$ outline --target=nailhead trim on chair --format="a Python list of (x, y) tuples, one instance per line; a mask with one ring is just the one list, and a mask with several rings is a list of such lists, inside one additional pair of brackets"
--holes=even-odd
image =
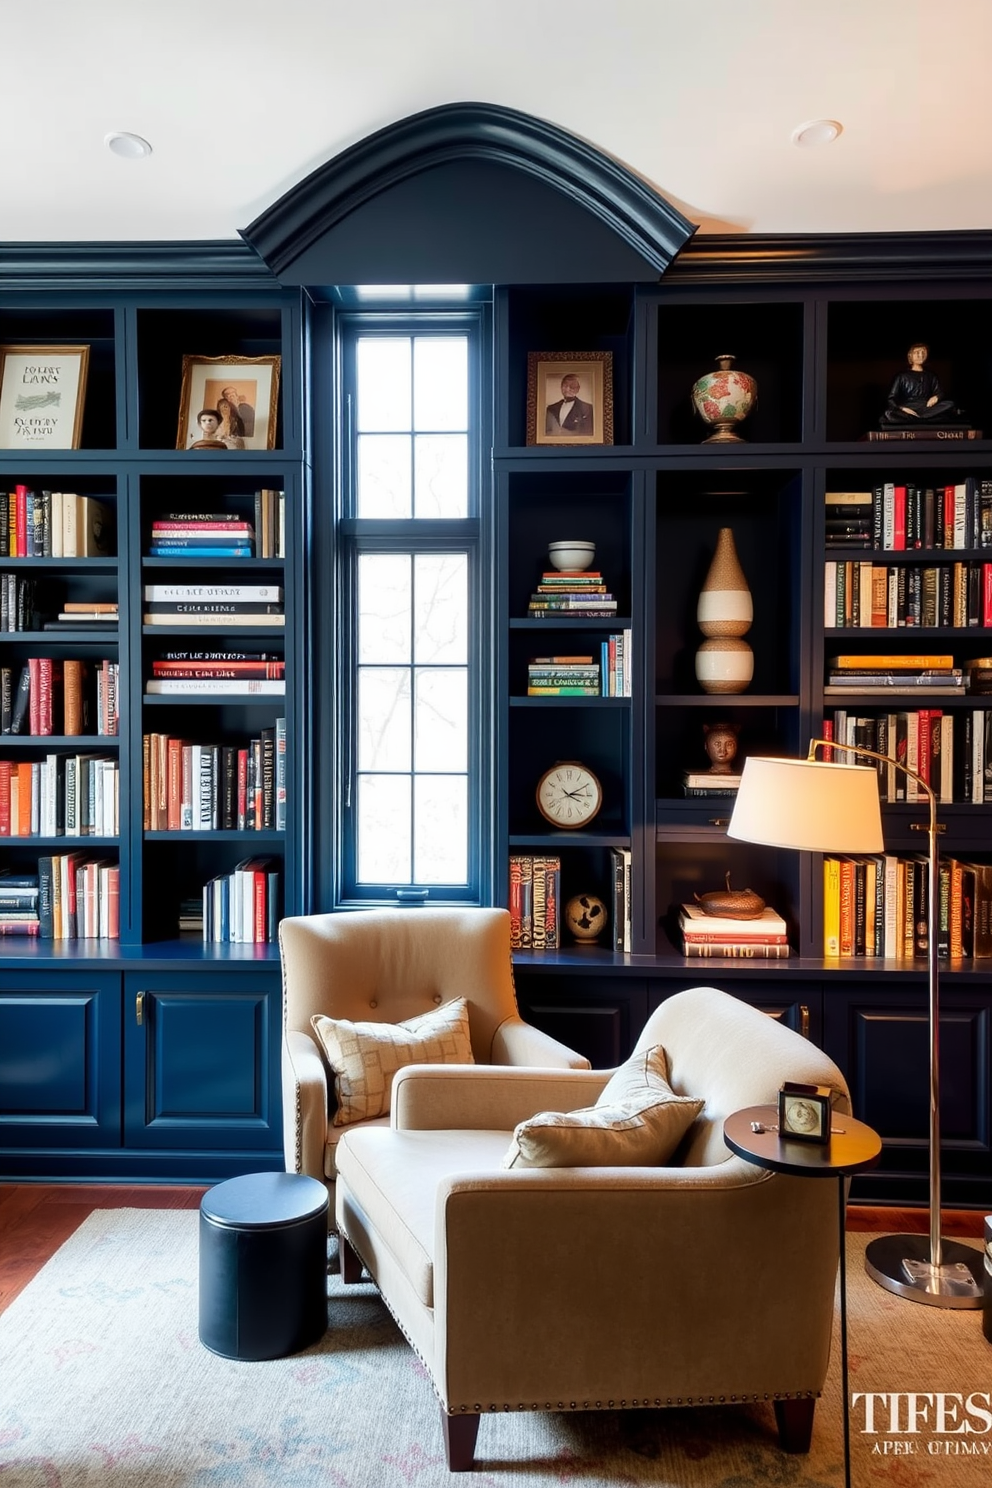
[[(424, 1366), (441, 1407), (447, 1415), (542, 1411), (589, 1410), (639, 1408), (703, 1404), (726, 1403), (728, 1396), (668, 1397), (664, 1402), (659, 1398), (610, 1400), (605, 1403), (601, 1400), (563, 1403), (540, 1402), (491, 1403), (484, 1408), (480, 1403), (455, 1405), (444, 1403), (434, 1383), (429, 1365), (376, 1283), (371, 1271), (357, 1247), (348, 1239), (349, 1243), (362, 1262), (385, 1305), (411, 1348)], [(729, 1395), (729, 1402), (739, 1403), (786, 1399), (818, 1399), (822, 1395), (818, 1390), (793, 1392), (759, 1393), (745, 1392)]]

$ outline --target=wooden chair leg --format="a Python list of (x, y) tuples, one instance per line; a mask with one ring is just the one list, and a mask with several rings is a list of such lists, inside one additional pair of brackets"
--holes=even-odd
[(338, 1240), (341, 1278), (344, 1284), (357, 1284), (362, 1280), (363, 1270), (363, 1265), (357, 1253), (350, 1244), (343, 1233), (339, 1233)]
[(783, 1451), (790, 1453), (808, 1453), (810, 1449), (816, 1400), (812, 1398), (774, 1400), (774, 1406), (780, 1445)]
[(442, 1410), (442, 1424), (448, 1469), (452, 1472), (470, 1471), (474, 1463), (474, 1455), (480, 1420), (479, 1412), (451, 1415)]

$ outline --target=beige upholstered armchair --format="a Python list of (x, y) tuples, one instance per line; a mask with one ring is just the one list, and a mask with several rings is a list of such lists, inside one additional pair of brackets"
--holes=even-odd
[(393, 1084), (392, 1128), (349, 1130), (339, 1147), (336, 1201), (344, 1280), (358, 1281), (364, 1264), (430, 1374), (440, 1405), (450, 1469), (471, 1467), (481, 1412), (579, 1410), (773, 1400), (782, 1447), (808, 1451), (814, 1410), (827, 1371), (838, 1259), (837, 1185), (765, 1171), (731, 1154), (723, 1140), (723, 1120), (737, 1109), (773, 1102), (786, 1078), (831, 1087), (836, 1110), (849, 1111), (848, 1087), (825, 1053), (765, 1015), (711, 987), (674, 994), (650, 1016), (628, 1067), (648, 1065), (663, 1045), (675, 1096), (694, 1097), (682, 1143), (661, 1166), (612, 1166), (503, 1167), (515, 1126), (540, 1111), (573, 1112), (593, 1104), (608, 1081), (605, 1072), (410, 1067)]
[[(419, 908), (359, 911), (285, 918), (279, 927), (284, 999), (282, 1070), (285, 1162), (288, 1171), (300, 1172), (327, 1182), (333, 1199), (336, 1146), (345, 1129), (332, 1123), (333, 1097), (325, 1061), (310, 1021), (313, 1014), (358, 1022), (397, 1023), (431, 1011), (458, 997), (467, 998), (472, 1055), (477, 1063), (587, 1069), (588, 1061), (522, 1020), (518, 1015), (513, 983), (508, 912), (479, 908), (459, 910)], [(388, 1114), (361, 1125), (389, 1125)]]

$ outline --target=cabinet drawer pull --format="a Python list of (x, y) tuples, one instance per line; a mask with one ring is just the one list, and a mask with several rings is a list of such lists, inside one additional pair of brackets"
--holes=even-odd
[(144, 1007), (145, 992), (140, 992), (136, 994), (135, 1003), (135, 1011), (136, 1023), (139, 1027), (143, 1025)]
[(803, 1037), (808, 1039), (810, 1035), (810, 1014), (808, 1005), (800, 1005), (800, 1032)]

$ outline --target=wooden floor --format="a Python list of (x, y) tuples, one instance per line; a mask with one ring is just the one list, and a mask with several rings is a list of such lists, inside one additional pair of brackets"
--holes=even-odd
[[(196, 1209), (205, 1190), (201, 1187), (52, 1184), (0, 1184), (0, 1313), (4, 1310), (94, 1208), (141, 1208)], [(929, 1226), (926, 1210), (851, 1206), (848, 1211), (848, 1230), (927, 1234)], [(949, 1238), (982, 1238), (982, 1216), (978, 1211), (943, 1211), (942, 1234)]]

